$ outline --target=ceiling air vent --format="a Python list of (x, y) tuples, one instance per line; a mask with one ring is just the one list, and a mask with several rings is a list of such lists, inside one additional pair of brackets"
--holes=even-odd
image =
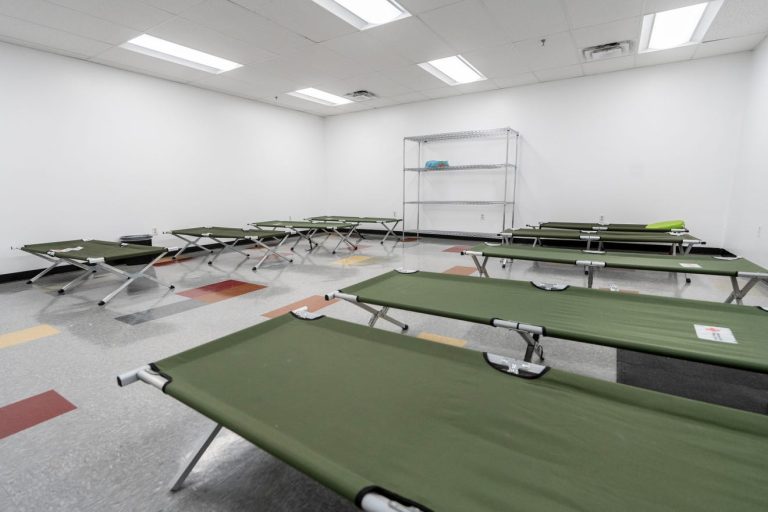
[(626, 40), (628, 41), (615, 42), (589, 47), (582, 50), (584, 58), (587, 62), (601, 60), (623, 56), (630, 54), (632, 49), (632, 41)]
[(345, 94), (345, 98), (346, 97), (355, 101), (359, 102), (371, 100), (377, 98), (376, 94), (373, 93), (366, 90), (359, 90), (349, 93)]

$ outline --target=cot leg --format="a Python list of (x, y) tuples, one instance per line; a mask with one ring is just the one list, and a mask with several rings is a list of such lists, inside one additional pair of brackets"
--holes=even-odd
[(62, 260), (49, 260), (54, 262), (50, 266), (43, 270), (32, 278), (26, 282), (28, 284), (32, 284), (44, 276), (60, 264), (62, 263)]
[(472, 254), (471, 256), (481, 277), (490, 277), (487, 271), (486, 265), (489, 259), (486, 255), (481, 265), (476, 255)]
[(587, 267), (586, 272), (587, 270), (587, 274), (588, 288), (593, 288), (594, 275), (594, 271), (593, 267)]
[(239, 238), (228, 244), (217, 238), (211, 237), (210, 238), (222, 246), (216, 253), (214, 257), (207, 264), (212, 265), (216, 259), (226, 251), (231, 251), (236, 252), (242, 255), (246, 258), (250, 258), (250, 255), (239, 249), (234, 246), (240, 239)]
[(326, 239), (330, 236), (330, 232), (320, 243), (314, 241), (313, 238), (320, 229), (316, 228), (315, 229), (309, 230), (305, 236), (305, 237), (309, 244), (308, 252), (312, 251), (324, 243)]
[(381, 224), (386, 230), (387, 228), (387, 232), (383, 238), (380, 243), (383, 244), (385, 243), (389, 236), (394, 234), (394, 231), (396, 227), (400, 222), (399, 220), (394, 223), (393, 223), (391, 227), (387, 227), (386, 223), (382, 222)]
[(540, 361), (544, 361), (544, 356), (543, 347), (539, 344), (540, 336), (537, 334), (531, 335), (527, 333), (523, 332), (517, 331), (518, 333), (523, 339), (527, 344), (524, 361), (531, 362), (534, 354), (536, 354)]
[(88, 268), (82, 272), (79, 276), (65, 285), (60, 289), (58, 291), (59, 294), (63, 294), (79, 285), (87, 278), (93, 275), (97, 271), (96, 268)]
[(210, 255), (213, 251), (205, 247), (198, 244), (202, 237), (198, 237), (194, 240), (188, 239), (182, 236), (177, 234), (172, 235), (180, 239), (186, 243), (177, 253), (172, 256), (172, 259), (176, 259), (188, 248), (193, 245), (203, 251), (208, 253)]
[(129, 273), (102, 262), (98, 264), (101, 268), (116, 275), (126, 278), (126, 281), (115, 290), (109, 294), (98, 303), (101, 307), (110, 301), (117, 295), (130, 285), (131, 283), (140, 278), (145, 278), (172, 290), (175, 289), (175, 285), (164, 283), (153, 276), (146, 274), (145, 272), (152, 268), (156, 262), (163, 258), (168, 253), (162, 253), (155, 258), (138, 272), (134, 273)]
[(345, 234), (343, 234), (335, 228), (333, 228), (332, 232), (338, 235), (341, 239), (337, 244), (331, 254), (335, 254), (339, 247), (342, 243), (346, 243), (353, 251), (357, 249), (357, 246), (350, 241), (349, 238), (351, 235), (352, 231), (350, 231)]
[(289, 263), (293, 262), (293, 258), (288, 258), (278, 253), (277, 251), (286, 239), (286, 235), (274, 248), (270, 247), (264, 243), (259, 240), (255, 240), (255, 243), (259, 246), (263, 248), (267, 251), (264, 255), (252, 269), (256, 272), (269, 256), (273, 255), (283, 259), (289, 262)]
[(222, 425), (217, 424), (213, 430), (204, 441), (199, 449), (193, 456), (188, 464), (182, 470), (178, 476), (174, 479), (174, 483), (171, 488), (171, 492), (177, 492), (182, 488), (186, 479), (214, 440), (222, 429)]
[(378, 320), (381, 319), (385, 320), (399, 327), (403, 330), (408, 330), (408, 325), (401, 322), (393, 318), (387, 314), (389, 309), (388, 307), (384, 307), (380, 310), (377, 310), (369, 305), (364, 303), (352, 302), (354, 304), (372, 314), (372, 316), (369, 322), (369, 326), (373, 327)]
[(733, 289), (733, 291), (725, 301), (725, 303), (731, 303), (735, 300), (739, 305), (743, 304), (743, 299), (749, 292), (758, 282), (758, 278), (751, 278), (743, 288), (740, 288), (739, 286), (737, 277), (731, 276), (730, 278)]

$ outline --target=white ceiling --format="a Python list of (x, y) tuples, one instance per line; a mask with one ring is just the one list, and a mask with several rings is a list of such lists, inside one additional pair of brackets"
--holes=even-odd
[[(702, 0), (398, 0), (414, 16), (361, 32), (308, 0), (0, 0), (0, 40), (27, 46), (320, 115), (330, 115), (435, 98), (711, 56), (754, 49), (768, 34), (768, 0), (726, 0), (702, 45), (586, 63), (579, 50), (587, 46), (628, 39), (638, 41), (643, 14), (696, 3)], [(219, 75), (213, 75), (121, 49), (119, 45), (143, 32), (244, 64), (241, 68)], [(460, 53), (489, 78), (485, 82), (449, 87), (415, 64)], [(379, 95), (378, 99), (337, 107), (326, 107), (286, 95), (289, 91), (312, 86), (340, 95), (363, 88)]]

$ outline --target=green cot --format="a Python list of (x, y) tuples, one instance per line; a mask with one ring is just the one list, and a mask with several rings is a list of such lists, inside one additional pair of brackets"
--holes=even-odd
[[(334, 255), (341, 245), (345, 244), (349, 249), (353, 251), (357, 249), (357, 245), (350, 240), (358, 225), (352, 222), (326, 222), (273, 220), (250, 223), (259, 229), (283, 230), (291, 235), (297, 235), (297, 240), (290, 249), (294, 251), (296, 247), (301, 240), (306, 240), (309, 246), (308, 251), (312, 251), (323, 244), (331, 235), (335, 235), (339, 237), (339, 241), (332, 251)], [(319, 234), (324, 234), (327, 236), (319, 243), (313, 239)]]
[[(741, 305), (744, 297), (760, 282), (768, 282), (768, 270), (744, 258), (688, 254), (676, 257), (656, 254), (623, 252), (601, 253), (538, 246), (533, 247), (514, 244), (506, 246), (484, 243), (462, 252), (462, 254), (471, 256), (481, 276), (489, 277), (487, 264), (490, 258), (501, 258), (504, 266), (515, 259), (542, 262), (576, 265), (586, 270), (588, 287), (592, 288), (595, 271), (602, 268), (615, 268), (667, 272), (687, 274), (699, 274), (729, 277), (733, 290), (724, 303), (736, 302)], [(738, 278), (748, 279), (742, 287), (739, 283)]]
[[(83, 271), (78, 276), (58, 290), (58, 294), (63, 294), (78, 286), (94, 275), (99, 269), (118, 277), (123, 283), (99, 302), (100, 307), (104, 305), (138, 279), (142, 278), (150, 280), (170, 289), (176, 287), (161, 282), (155, 277), (147, 273), (157, 261), (164, 257), (167, 253), (176, 251), (178, 248), (171, 248), (86, 239), (73, 240), (24, 245), (18, 249), (39, 257), (51, 263), (48, 267), (29, 280), (28, 284), (34, 283), (55, 268), (64, 263), (75, 266)], [(150, 257), (151, 261), (137, 272), (128, 272), (115, 267), (128, 259)]]
[(417, 271), (393, 271), (326, 295), (326, 299), (339, 298), (355, 304), (372, 314), (370, 327), (380, 319), (387, 320), (405, 330), (408, 326), (389, 315), (389, 308), (399, 309), (503, 328), (516, 332), (528, 343), (524, 360), (530, 360), (535, 352), (543, 359), (540, 338), (545, 336), (642, 352), (759, 372), (768, 373), (768, 344), (764, 341), (768, 328), (768, 312), (762, 308), (675, 298), (617, 293), (593, 289), (498, 279), (451, 275)]
[(309, 319), (287, 314), (119, 376), (120, 386), (142, 380), (211, 419), (217, 425), (173, 485), (177, 491), (220, 429), (227, 428), (370, 512), (627, 511), (668, 510), (678, 512), (724, 511), (757, 512), (768, 510), (768, 466), (763, 455), (768, 452), (768, 417), (576, 375), (499, 355), (470, 351), (324, 317)]
[[(272, 230), (260, 230), (252, 228), (238, 228), (214, 226), (178, 229), (167, 232), (187, 243), (172, 257), (175, 259), (181, 256), (191, 245), (214, 257), (207, 261), (208, 265), (213, 265), (217, 258), (227, 251), (239, 253), (246, 258), (250, 258), (249, 254), (237, 247), (239, 242), (246, 242), (267, 250), (261, 259), (253, 266), (252, 270), (258, 270), (269, 256), (274, 256), (290, 262), (294, 261), (277, 252), (290, 235), (290, 233)], [(198, 243), (203, 238), (207, 238), (215, 241), (222, 247), (216, 252)], [(273, 246), (266, 244), (270, 240), (278, 240), (277, 244)], [(230, 240), (229, 244), (225, 240)]]
[(579, 231), (570, 229), (530, 228), (522, 228), (520, 229), (507, 229), (499, 234), (503, 243), (509, 244), (513, 243), (515, 238), (533, 239), (533, 246), (540, 245), (543, 240), (560, 240), (585, 241), (587, 250), (591, 250), (593, 243), (597, 243), (597, 250), (602, 251), (606, 242), (643, 244), (664, 245), (670, 246), (673, 255), (679, 251), (688, 254), (695, 245), (704, 244), (703, 241), (685, 232), (638, 232), (606, 231)]
[[(389, 237), (394, 236), (394, 231), (396, 227), (402, 220), (401, 218), (389, 217), (371, 217), (349, 216), (315, 216), (306, 219), (312, 222), (333, 222), (352, 223), (356, 224), (354, 231), (360, 239), (365, 239), (356, 227), (362, 224), (379, 224), (387, 231), (380, 242), (383, 245)], [(395, 243), (398, 243), (396, 238)]]

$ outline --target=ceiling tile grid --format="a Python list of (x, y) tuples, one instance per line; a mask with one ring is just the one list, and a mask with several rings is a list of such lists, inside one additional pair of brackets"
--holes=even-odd
[[(0, 40), (145, 74), (219, 92), (325, 116), (418, 101), (571, 78), (752, 50), (768, 35), (768, 0), (726, 0), (701, 44), (637, 55), (637, 46), (644, 14), (695, 4), (702, 0), (397, 0), (412, 16), (361, 31), (309, 0), (0, 0)], [(122, 43), (144, 33), (240, 63), (244, 66), (217, 76), (119, 48)], [(480, 82), (450, 87), (419, 67), (419, 63), (460, 54), (488, 78)], [(374, 99), (333, 108), (286, 95), (295, 89), (314, 87), (339, 95), (366, 89), (378, 96)], [(632, 54), (588, 63), (581, 52), (585, 47), (626, 40), (632, 41)]]

